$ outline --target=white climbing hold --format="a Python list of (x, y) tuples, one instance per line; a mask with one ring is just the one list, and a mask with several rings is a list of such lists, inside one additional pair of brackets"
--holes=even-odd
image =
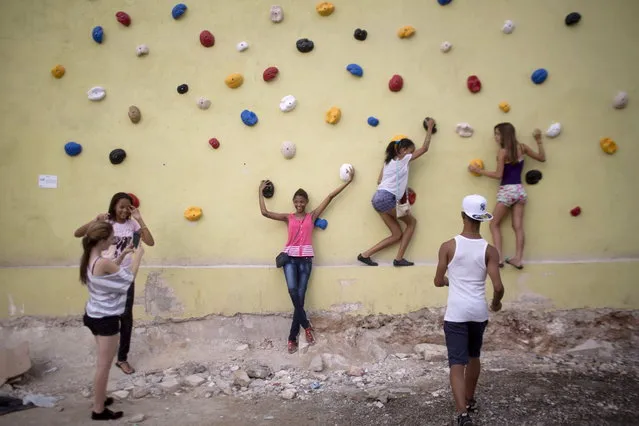
[(281, 22), (283, 19), (283, 10), (281, 6), (277, 5), (272, 5), (270, 11), (270, 18), (272, 22), (277, 23)]
[(237, 44), (236, 48), (238, 52), (242, 52), (248, 49), (249, 45), (248, 42), (244, 41), (242, 41)]
[(451, 43), (447, 41), (443, 41), (445, 42), (441, 43), (440, 48), (441, 52), (445, 53), (449, 52), (452, 48), (452, 43)]
[(284, 141), (281, 145), (280, 149), (282, 154), (286, 159), (290, 159), (294, 157), (296, 153), (296, 145), (292, 142), (288, 141)]
[(94, 101), (100, 101), (105, 98), (106, 94), (106, 93), (105, 89), (99, 86), (97, 86), (92, 88), (87, 92), (88, 98), (89, 100)]
[(143, 56), (148, 54), (149, 53), (149, 49), (147, 45), (143, 44), (140, 45), (136, 47), (136, 55), (139, 56)]
[(279, 106), (282, 112), (289, 112), (296, 108), (297, 102), (297, 101), (295, 97), (291, 95), (287, 95), (281, 99)]
[(502, 28), (502, 32), (506, 34), (510, 34), (514, 31), (515, 27), (515, 25), (513, 21), (511, 20), (506, 20)]
[(546, 136), (550, 138), (554, 138), (558, 136), (561, 132), (562, 128), (561, 124), (557, 122), (555, 122), (550, 125), (546, 132)]
[(456, 127), (456, 132), (457, 132), (459, 136), (467, 138), (472, 136), (474, 132), (474, 130), (470, 125), (469, 123), (458, 123)]
[(203, 110), (207, 110), (211, 105), (211, 101), (208, 99), (204, 97), (200, 97), (199, 99), (198, 97), (197, 103), (198, 107)]
[(613, 100), (613, 107), (617, 109), (622, 109), (626, 107), (628, 103), (628, 94), (625, 92), (621, 91), (616, 94)]
[(351, 164), (345, 163), (347, 164), (342, 164), (339, 171), (340, 179), (345, 182), (349, 181), (351, 177), (351, 175), (353, 171), (353, 167)]

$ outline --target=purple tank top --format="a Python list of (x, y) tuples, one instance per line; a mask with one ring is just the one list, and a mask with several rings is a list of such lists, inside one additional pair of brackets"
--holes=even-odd
[(514, 164), (505, 163), (501, 183), (501, 185), (521, 184), (521, 174), (523, 169), (524, 161), (522, 158), (522, 160)]

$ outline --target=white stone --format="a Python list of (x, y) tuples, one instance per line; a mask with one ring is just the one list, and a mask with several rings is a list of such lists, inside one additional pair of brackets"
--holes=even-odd
[(283, 399), (290, 400), (294, 399), (297, 395), (297, 393), (295, 389), (285, 389), (280, 395)]
[(92, 394), (90, 390), (85, 388), (86, 389), (82, 389), (81, 394), (84, 398), (88, 398), (91, 397)]
[(236, 347), (236, 351), (244, 351), (250, 348), (248, 344), (241, 344)]
[(440, 47), (440, 51), (444, 53), (448, 53), (452, 48), (453, 47), (452, 43), (448, 42), (449, 41), (445, 41), (441, 43)]
[(354, 170), (353, 166), (350, 164), (346, 163), (341, 165), (339, 172), (340, 179), (345, 182), (349, 181)]
[(199, 99), (198, 97), (197, 103), (198, 107), (203, 110), (208, 110), (211, 105), (211, 101), (208, 99), (204, 97), (200, 97)]
[(106, 92), (104, 88), (100, 86), (95, 86), (90, 89), (87, 93), (88, 97), (89, 100), (94, 101), (100, 101), (104, 99), (106, 95)]
[(297, 101), (295, 97), (291, 95), (287, 95), (282, 98), (280, 102), (279, 107), (282, 112), (289, 112), (293, 110), (297, 105)]
[(322, 372), (324, 368), (324, 364), (321, 356), (320, 355), (316, 355), (311, 361), (310, 365), (309, 366), (309, 370), (316, 372)]
[(237, 370), (239, 371), (235, 371), (233, 375), (234, 379), (234, 384), (241, 387), (248, 387), (250, 384), (251, 380), (247, 373), (246, 372), (242, 370)]
[(510, 34), (514, 31), (515, 27), (515, 25), (513, 21), (511, 20), (506, 20), (502, 28), (502, 32), (506, 34)]
[(147, 45), (143, 44), (142, 44), (136, 47), (136, 55), (139, 56), (143, 56), (148, 54), (149, 53), (149, 49)]
[(414, 352), (418, 354), (421, 358), (427, 361), (446, 359), (447, 355), (447, 346), (425, 343), (415, 345)]
[(138, 414), (131, 417), (126, 421), (129, 423), (136, 423), (143, 422), (145, 419), (146, 418), (144, 414)]
[(284, 141), (281, 145), (280, 150), (285, 159), (292, 159), (296, 154), (296, 146), (293, 142), (289, 141)]
[(283, 19), (283, 10), (281, 6), (277, 5), (272, 5), (270, 11), (270, 18), (272, 22), (277, 23), (281, 22)]
[(613, 99), (613, 107), (617, 109), (622, 109), (626, 107), (628, 103), (628, 95), (625, 91), (621, 91), (617, 93), (617, 94)]
[(456, 127), (456, 132), (457, 132), (459, 136), (467, 138), (472, 136), (474, 132), (474, 130), (470, 124), (468, 123), (458, 123)]
[(129, 397), (129, 391), (124, 390), (120, 390), (112, 393), (112, 395), (116, 398), (120, 400), (123, 400)]
[(160, 388), (166, 392), (169, 393), (177, 391), (180, 387), (180, 384), (176, 378), (165, 378), (159, 385)]
[(196, 387), (200, 385), (205, 382), (205, 379), (200, 376), (196, 374), (194, 374), (185, 378), (185, 381), (189, 386)]
[(550, 125), (546, 132), (546, 136), (550, 138), (554, 138), (558, 136), (561, 132), (562, 131), (562, 127), (560, 123), (556, 122)]
[(246, 41), (242, 41), (238, 43), (236, 47), (237, 51), (242, 52), (248, 49), (249, 45)]

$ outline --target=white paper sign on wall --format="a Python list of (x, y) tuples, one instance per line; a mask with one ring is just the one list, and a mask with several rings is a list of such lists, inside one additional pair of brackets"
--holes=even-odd
[(39, 187), (42, 188), (54, 188), (54, 189), (58, 187), (58, 180), (57, 176), (53, 175), (39, 175), (39, 181), (38, 179)]

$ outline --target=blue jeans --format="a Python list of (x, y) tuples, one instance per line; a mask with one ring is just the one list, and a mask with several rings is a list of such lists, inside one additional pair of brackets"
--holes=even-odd
[(284, 265), (283, 269), (288, 289), (294, 308), (292, 324), (288, 340), (297, 341), (300, 326), (306, 329), (310, 326), (304, 308), (305, 296), (312, 268), (312, 257), (290, 257), (290, 262)]

